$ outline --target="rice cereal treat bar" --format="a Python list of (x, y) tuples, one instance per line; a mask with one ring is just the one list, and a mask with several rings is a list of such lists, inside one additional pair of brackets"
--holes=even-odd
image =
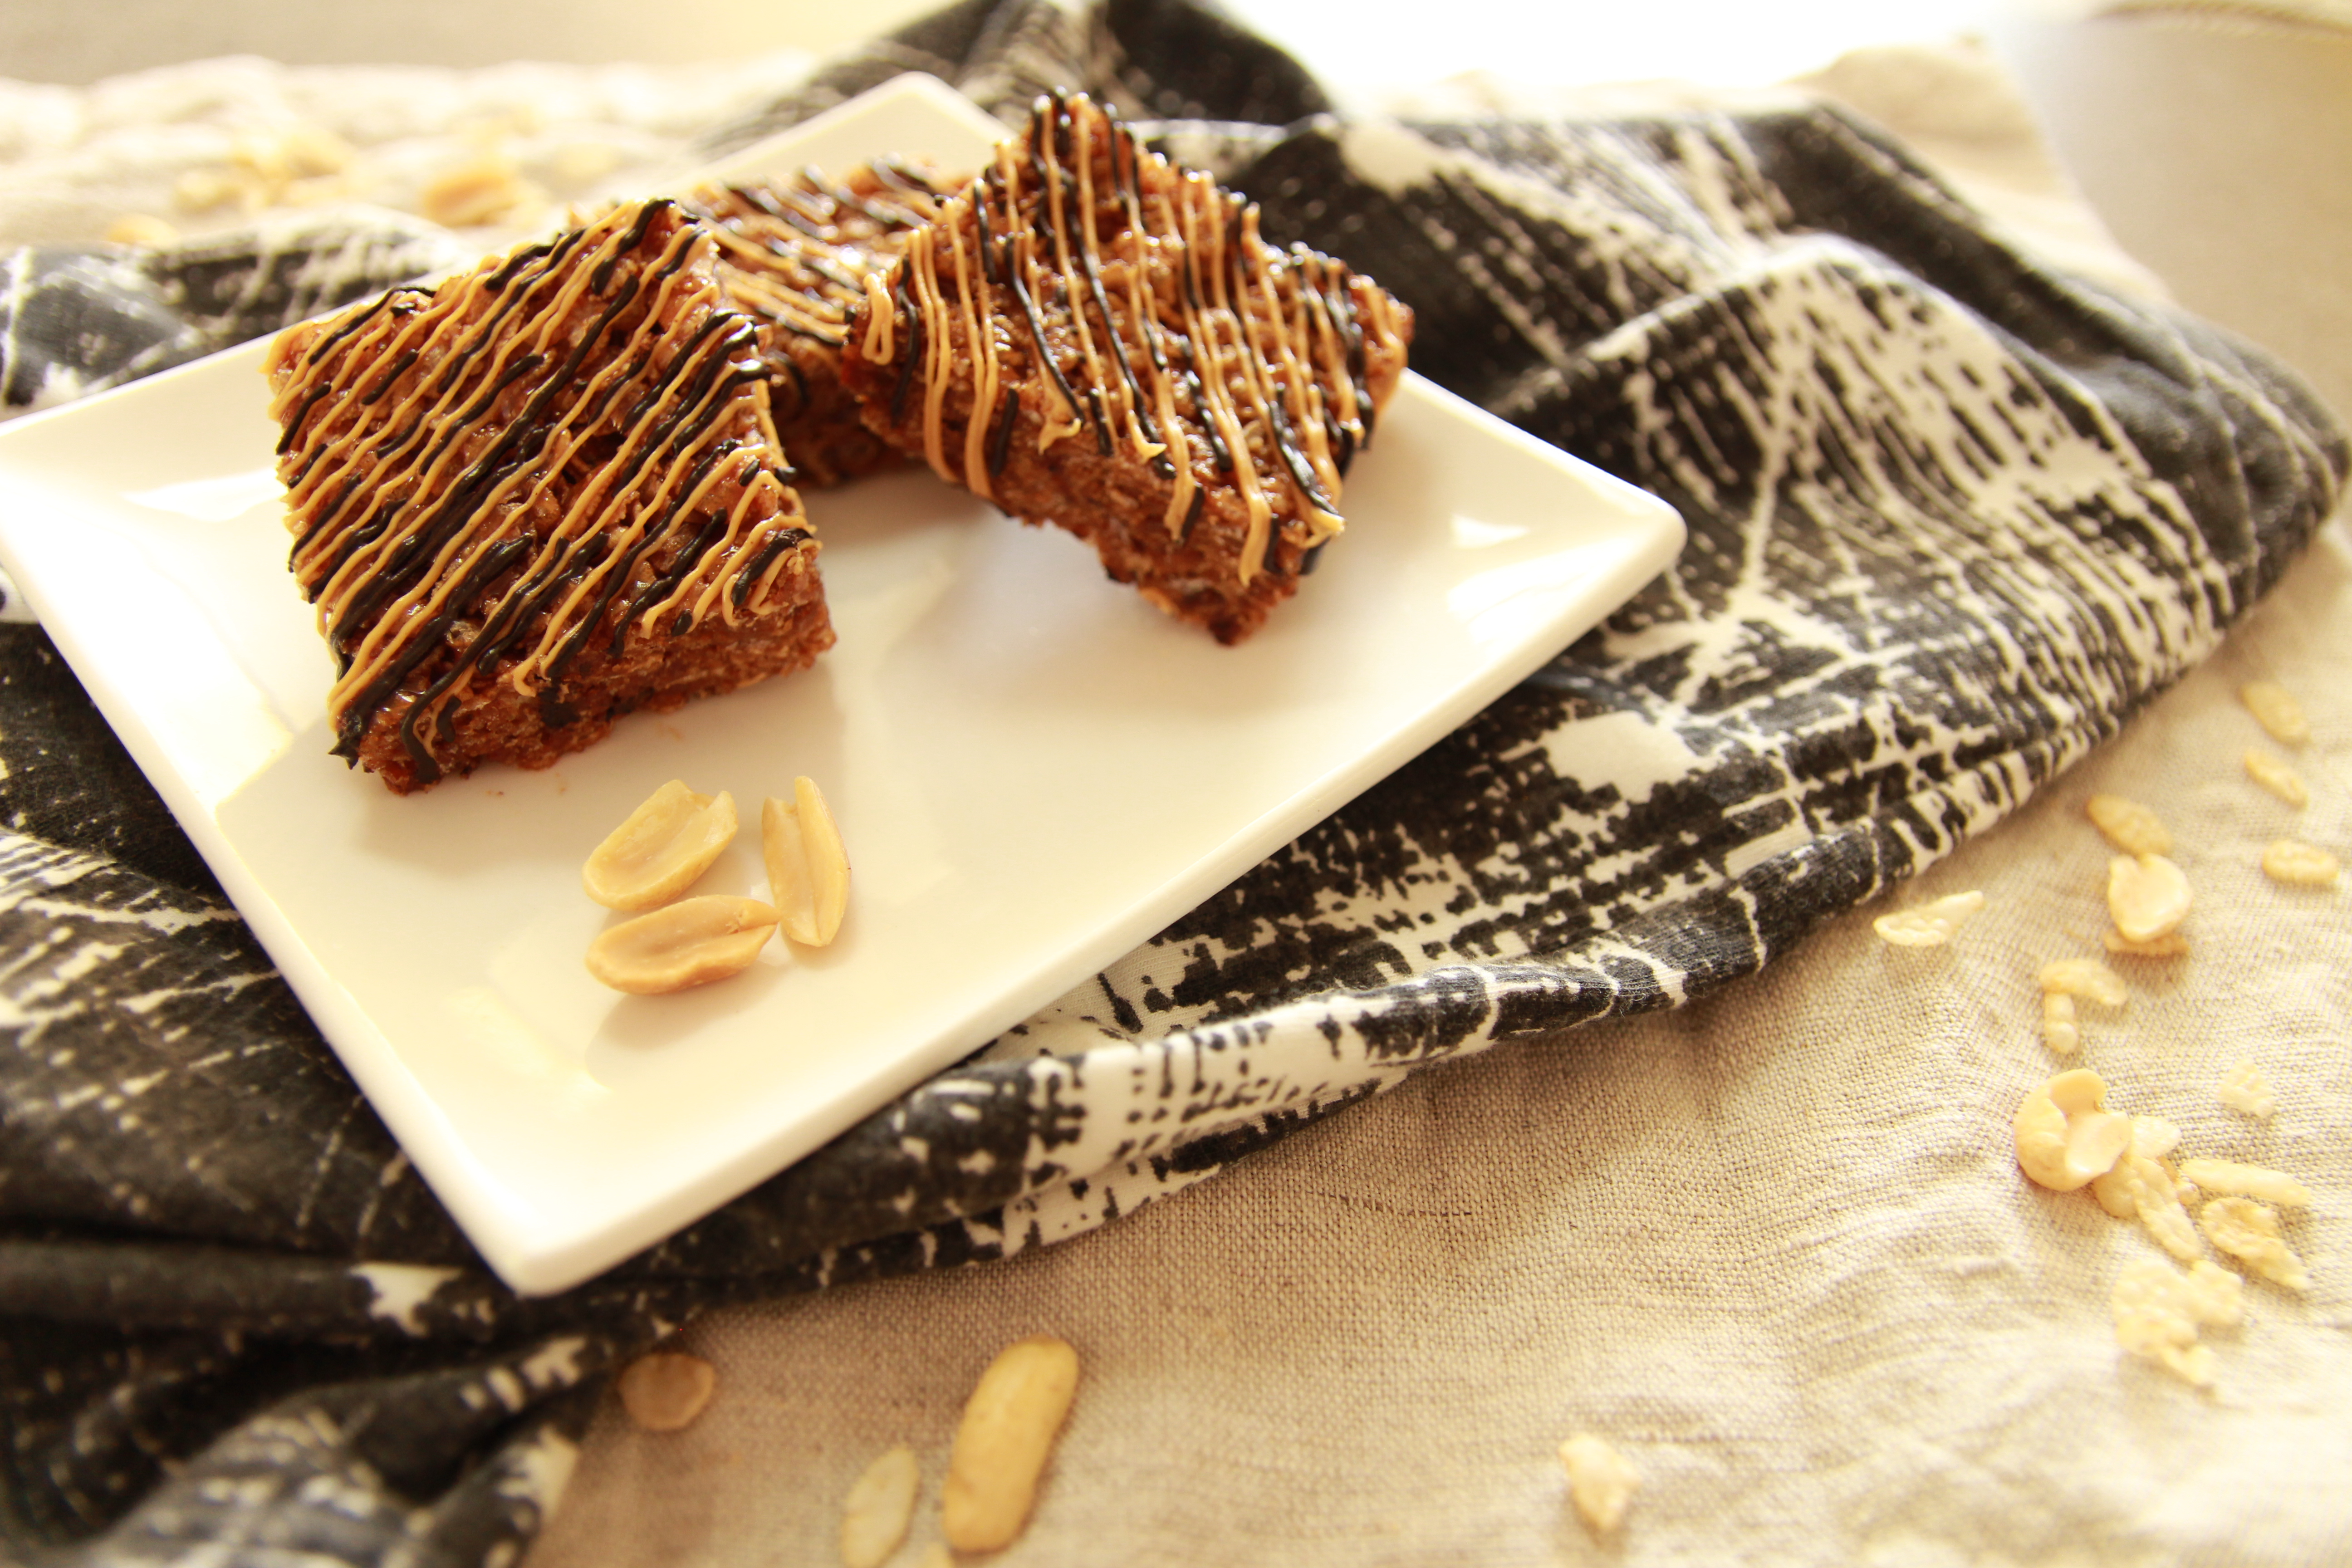
[(902, 460), (898, 453), (863, 425), (857, 404), (843, 388), (839, 368), (853, 309), (863, 297), (866, 276), (886, 268), (903, 253), (910, 235), (937, 218), (950, 183), (924, 166), (879, 158), (832, 180), (812, 168), (786, 181), (709, 186), (694, 193), (688, 203), (712, 231), (721, 284), (733, 306), (753, 317), (772, 379), (771, 396), (776, 425), (801, 487), (829, 487)]
[(873, 429), (940, 474), (1030, 523), (1052, 522), (1094, 543), (1109, 575), (1228, 645), (1251, 636), (1341, 530), (1340, 481), (1403, 372), (1412, 314), (1368, 279), (1302, 246), (1281, 250), (1260, 237), (1258, 207), (1145, 149), (1124, 125), (1085, 97), (1039, 99), (1025, 132), (1001, 144), (988, 168), (952, 198), (885, 279), (869, 276), (842, 372)]
[(598, 740), (632, 710), (664, 710), (806, 666), (835, 640), (816, 567), (817, 542), (787, 479), (753, 321), (726, 307), (709, 234), (671, 201), (631, 205), (429, 289), (407, 288), (280, 335), (268, 358), (297, 584), (316, 609), (338, 673), (328, 703), (338, 753), (404, 795), (492, 761), (541, 768)]

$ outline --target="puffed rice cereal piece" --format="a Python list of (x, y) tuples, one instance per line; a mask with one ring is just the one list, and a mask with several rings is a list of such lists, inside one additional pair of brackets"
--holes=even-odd
[(2210, 1349), (2197, 1342), (2202, 1325), (2227, 1326), (2242, 1318), (2238, 1278), (2208, 1261), (2199, 1260), (2186, 1276), (2159, 1259), (2141, 1259), (2125, 1266), (2110, 1296), (2119, 1344), (2127, 1352), (2155, 1360), (2196, 1387), (2210, 1387), (2213, 1381), (2213, 1357)]
[(2202, 1158), (2183, 1160), (2180, 1166), (2181, 1178), (2209, 1192), (2239, 1194), (2285, 1206), (2308, 1207), (2314, 1202), (2311, 1191), (2294, 1177), (2273, 1169), (2232, 1162)]
[(181, 236), (177, 227), (165, 219), (146, 213), (128, 212), (114, 218), (101, 237), (108, 243), (144, 247), (159, 247), (174, 244)]
[(715, 1391), (716, 1371), (710, 1362), (685, 1352), (656, 1352), (639, 1357), (622, 1371), (616, 1383), (623, 1405), (634, 1423), (645, 1430), (665, 1433), (679, 1430), (691, 1424), (707, 1407)]
[(2284, 838), (2273, 841), (2263, 852), (2261, 862), (2263, 870), (2274, 881), (2290, 886), (2312, 888), (2332, 887), (2341, 869), (2337, 857), (2324, 849), (2295, 840)]
[(2130, 1118), (2105, 1110), (2104, 1082), (2095, 1072), (2079, 1068), (2059, 1074), (2028, 1093), (2014, 1118), (2013, 1130), (2018, 1160), (2023, 1173), (2038, 1184), (2053, 1191), (2074, 1192), (2111, 1169), (2131, 1145), (2134, 1133)]
[(1985, 895), (1979, 890), (1968, 890), (1905, 910), (1880, 915), (1873, 923), (1877, 935), (1891, 945), (1911, 947), (1937, 946), (1948, 942), (1965, 921), (1985, 906)]
[(2249, 777), (2259, 785), (2294, 809), (2305, 809), (2310, 803), (2309, 791), (2302, 778), (2286, 762), (2259, 748), (2249, 748), (2243, 755), (2243, 765)]
[(2168, 855), (2174, 845), (2171, 834), (2151, 808), (2120, 795), (2104, 794), (2093, 795), (2086, 803), (2086, 813), (2097, 829), (2116, 848), (2134, 857), (2142, 854)]
[(2240, 699), (2271, 737), (2284, 746), (2298, 747), (2307, 742), (2312, 735), (2308, 722), (2299, 704), (2284, 687), (2273, 681), (2254, 681), (2244, 684), (2240, 690)]
[(2278, 1098), (2258, 1066), (2250, 1062), (2241, 1062), (2227, 1069), (2217, 1089), (2218, 1096), (2225, 1105), (2260, 1120), (2267, 1121), (2277, 1110)]
[(2132, 1153), (2147, 1158), (2160, 1160), (2172, 1153), (2179, 1146), (2181, 1136), (2179, 1127), (2166, 1119), (2150, 1115), (2133, 1115), (2132, 1120)]
[(1027, 1521), (1045, 1468), (1074, 1398), (1079, 1371), (1076, 1352), (1068, 1343), (1051, 1336), (1034, 1335), (1006, 1347), (986, 1369), (967, 1403), (952, 1446), (943, 1500), (943, 1531), (949, 1544), (960, 1552), (999, 1551), (1017, 1538)]
[(2202, 1251), (2194, 1225), (2179, 1199), (2173, 1178), (2160, 1159), (2134, 1151), (2124, 1153), (2114, 1167), (2093, 1181), (2092, 1191), (2098, 1202), (2113, 1217), (2140, 1223), (2163, 1249), (2185, 1263), (2199, 1258)]
[(2122, 1006), (2128, 998), (2128, 990), (2120, 975), (2099, 960), (2080, 957), (2052, 961), (2039, 971), (2039, 984), (2044, 994), (2082, 998), (2108, 1008)]
[(2074, 996), (2062, 992), (2045, 991), (2042, 997), (2042, 1037), (2047, 1047), (2054, 1056), (2069, 1056), (2080, 1047), (2081, 1038)]
[(2190, 1265), (2186, 1284), (2187, 1303), (2191, 1316), (2203, 1326), (2233, 1327), (2243, 1323), (2242, 1282), (2239, 1276), (2208, 1260), (2200, 1260)]
[(2242, 1260), (2260, 1275), (2285, 1288), (2300, 1291), (2308, 1290), (2310, 1282), (2307, 1268), (2282, 1237), (2276, 1212), (2245, 1196), (2223, 1196), (2206, 1203), (2199, 1217), (2200, 1228), (2217, 1249)]
[(2134, 857), (2118, 857), (2110, 861), (2106, 902), (2116, 929), (2127, 940), (2137, 942), (2151, 942), (2176, 931), (2189, 912), (2193, 897), (2186, 875), (2178, 865), (2159, 855), (2143, 854)]
[(1560, 1445), (1559, 1455), (1568, 1477), (1572, 1504), (1589, 1530), (1597, 1535), (1606, 1535), (1619, 1528), (1641, 1479), (1633, 1467), (1606, 1440), (1593, 1434), (1580, 1432)]
[(426, 184), (420, 194), (419, 211), (431, 221), (452, 228), (488, 225), (536, 198), (537, 192), (520, 177), (513, 164), (501, 157), (482, 156), (443, 172)]

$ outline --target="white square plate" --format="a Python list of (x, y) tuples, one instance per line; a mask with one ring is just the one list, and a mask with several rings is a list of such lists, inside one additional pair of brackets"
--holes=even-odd
[[(1030, 529), (918, 471), (808, 497), (840, 644), (809, 672), (623, 725), (607, 741), (539, 773), (495, 768), (404, 799), (328, 755), (329, 658), (290, 580), (257, 342), (0, 430), (0, 558), (374, 1105), (489, 1263), (520, 1290), (555, 1291), (621, 1260), (773, 1173), (1099, 970), (1445, 733), (1601, 619), (1673, 558), (1683, 529), (1667, 506), (1410, 376), (1347, 483), (1348, 533), (1253, 641), (1228, 650), (1106, 580), (1088, 547), (1058, 531)], [(662, 781), (733, 792), (751, 827), (696, 890), (765, 893), (755, 837), (759, 801), (814, 775), (834, 806), (856, 866), (851, 913), (836, 944), (818, 953), (772, 944), (753, 972), (667, 998), (621, 997), (589, 980), (581, 955), (612, 917), (580, 891), (585, 853)], [(724, 166), (730, 177), (895, 152), (974, 168), (1000, 128), (937, 81), (905, 77)]]

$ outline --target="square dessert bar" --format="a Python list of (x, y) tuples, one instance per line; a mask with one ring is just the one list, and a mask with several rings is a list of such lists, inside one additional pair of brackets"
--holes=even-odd
[(841, 385), (839, 366), (853, 309), (863, 297), (866, 276), (884, 270), (902, 254), (910, 235), (937, 218), (950, 183), (921, 166), (885, 158), (850, 170), (835, 181), (812, 169), (782, 182), (709, 186), (693, 193), (688, 204), (713, 232), (719, 279), (732, 306), (753, 317), (772, 378), (772, 405), (776, 425), (802, 488), (830, 486), (902, 460), (898, 452), (864, 426), (857, 404)]
[(409, 288), (281, 334), (268, 359), (296, 581), (317, 611), (338, 674), (328, 702), (336, 752), (404, 794), (493, 761), (540, 768), (599, 739), (633, 709), (664, 710), (805, 666), (834, 642), (809, 529), (770, 416), (767, 371), (751, 319), (727, 307), (708, 232), (668, 200), (634, 205), (428, 289)]
[(1024, 133), (1000, 145), (992, 163), (911, 238), (888, 277), (868, 276), (841, 371), (874, 430), (939, 472), (1030, 523), (1053, 522), (1094, 543), (1109, 575), (1230, 645), (1251, 635), (1341, 529), (1340, 480), (1403, 373), (1412, 311), (1344, 264), (1298, 246), (1282, 250), (1261, 237), (1257, 206), (1148, 150), (1112, 115), (1081, 96), (1040, 98)]

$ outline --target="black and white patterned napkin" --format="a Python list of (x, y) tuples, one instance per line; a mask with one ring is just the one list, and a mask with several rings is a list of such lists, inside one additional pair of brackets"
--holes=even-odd
[[(1267, 234), (1335, 252), (1413, 304), (1417, 370), (1679, 507), (1692, 540), (1671, 573), (1490, 709), (1056, 1006), (669, 1242), (562, 1297), (519, 1300), (488, 1275), (363, 1101), (37, 627), (0, 628), (0, 1421), (6, 1433), (0, 1547), (18, 1557), (135, 1561), (301, 1550), (324, 1562), (501, 1562), (533, 1533), (605, 1372), (708, 1306), (1003, 1256), (1098, 1225), (1444, 1058), (1702, 995), (1990, 827), (2214, 647), (2327, 516), (2347, 468), (2345, 437), (2277, 364), (2208, 326), (2038, 267), (1884, 135), (1832, 110), (1594, 121), (1344, 122), (1295, 63), (1188, 0), (971, 0), (844, 59), (708, 150), (738, 146), (909, 68), (934, 71), (1005, 116), (1047, 88), (1087, 88), (1264, 204)], [(449, 258), (440, 236), (394, 227), (295, 230), (172, 253), (20, 252), (0, 304), (0, 395), (16, 407), (105, 386), (277, 327)]]

